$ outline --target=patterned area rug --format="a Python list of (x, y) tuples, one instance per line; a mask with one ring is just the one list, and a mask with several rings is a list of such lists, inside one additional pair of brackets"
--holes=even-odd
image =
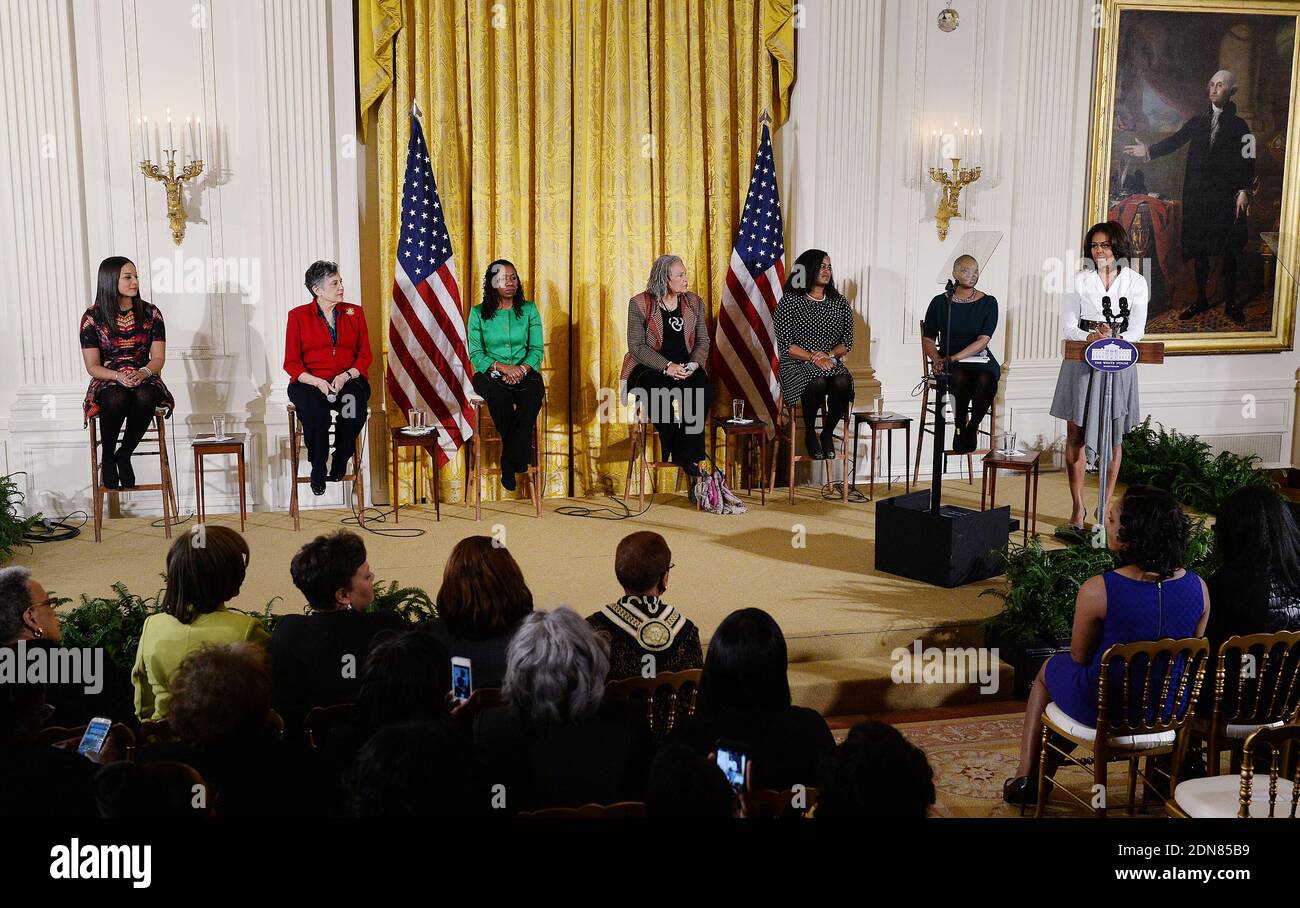
[[(911, 741), (925, 751), (935, 772), (936, 802), (931, 815), (945, 817), (1020, 817), (1020, 809), (1002, 801), (1002, 783), (1015, 771), (1024, 714), (1010, 714), (900, 723), (895, 726)], [(1109, 766), (1107, 780), (1107, 803), (1113, 806), (1111, 816), (1124, 816), (1127, 802), (1127, 766), (1121, 762)], [(1091, 775), (1076, 767), (1065, 767), (1058, 773), (1057, 779), (1076, 795), (1088, 801), (1091, 788)], [(1091, 815), (1059, 791), (1049, 803), (1045, 815), (1085, 817)], [(1138, 811), (1136, 815), (1163, 816), (1163, 807), (1154, 797), (1145, 812)], [(845, 739), (849, 729), (832, 727), (837, 744)], [(1025, 809), (1025, 817), (1033, 817), (1033, 805)]]

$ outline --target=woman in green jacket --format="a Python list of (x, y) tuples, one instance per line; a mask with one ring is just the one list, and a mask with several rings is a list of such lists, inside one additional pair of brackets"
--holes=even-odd
[(501, 483), (508, 490), (516, 489), (515, 474), (526, 470), (530, 461), (535, 423), (543, 401), (544, 383), (538, 371), (543, 360), (543, 330), (537, 305), (525, 299), (522, 284), (512, 263), (498, 259), (489, 266), (484, 278), (482, 303), (471, 310), (467, 328), (470, 360), (475, 372), (472, 381), (475, 391), (485, 400), (492, 420), (503, 440)]

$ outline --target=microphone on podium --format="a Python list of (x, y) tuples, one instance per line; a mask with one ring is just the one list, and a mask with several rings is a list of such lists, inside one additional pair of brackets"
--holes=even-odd
[(1104, 317), (1107, 322), (1111, 321), (1112, 317), (1111, 299), (1108, 295), (1104, 295), (1102, 299), (1102, 310)]

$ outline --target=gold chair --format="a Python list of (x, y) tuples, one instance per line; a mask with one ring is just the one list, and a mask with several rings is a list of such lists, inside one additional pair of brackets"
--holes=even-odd
[[(1094, 729), (1074, 720), (1054, 703), (1049, 703), (1043, 714), (1036, 817), (1042, 817), (1049, 795), (1049, 783), (1100, 818), (1107, 815), (1106, 795), (1107, 767), (1112, 760), (1128, 761), (1128, 810), (1134, 810), (1136, 778), (1143, 777), (1143, 806), (1156, 771), (1154, 757), (1171, 755), (1168, 792), (1175, 791), (1188, 737), (1188, 732), (1208, 659), (1208, 642), (1202, 638), (1114, 644), (1102, 656), (1098, 689), (1098, 719)], [(1092, 802), (1084, 801), (1054, 779), (1048, 769), (1049, 757), (1052, 763), (1069, 763), (1087, 770), (1090, 764), (1094, 782)], [(1092, 750), (1092, 757), (1077, 760), (1057, 739)], [(1112, 704), (1111, 670), (1122, 671), (1116, 704)], [(1173, 664), (1182, 663), (1176, 688), (1171, 690)], [(1158, 699), (1151, 698), (1153, 684), (1159, 685)], [(1138, 771), (1139, 759), (1146, 757), (1145, 771)], [(1123, 718), (1112, 723), (1112, 712)]]
[(1220, 645), (1216, 664), (1213, 709), (1211, 719), (1194, 718), (1191, 732), (1193, 740), (1205, 740), (1209, 775), (1214, 776), (1221, 772), (1221, 752), (1229, 751), (1231, 772), (1236, 773), (1241, 768), (1242, 744), (1249, 734), (1260, 727), (1282, 725), (1297, 718), (1300, 713), (1300, 632), (1283, 632), (1232, 636)]
[(658, 492), (657, 471), (661, 469), (671, 469), (675, 471), (674, 490), (680, 488), (682, 472), (677, 464), (662, 459), (659, 446), (658, 432), (653, 427), (636, 397), (632, 397), (633, 419), (629, 437), (630, 451), (623, 500), (628, 500), (634, 469), (638, 476), (638, 510), (643, 509), (647, 474), (650, 480), (652, 495)]
[(623, 801), (609, 804), (587, 804), (577, 808), (565, 807), (546, 808), (530, 811), (521, 811), (516, 815), (521, 818), (548, 819), (606, 819), (643, 818), (645, 814), (645, 802)]
[[(923, 381), (920, 414), (920, 427), (915, 457), (913, 483), (918, 482), (921, 463), (924, 437), (928, 434), (934, 436), (935, 432), (933, 428), (926, 427), (936, 420), (935, 413), (938, 407), (942, 406), (942, 400), (936, 396), (931, 404), (931, 389), (937, 390), (937, 381), (930, 369), (930, 364), (922, 349), (922, 363)], [(982, 458), (993, 450), (996, 431), (996, 416), (997, 408), (996, 394), (988, 412), (988, 429), (978, 428), (976, 434), (977, 440), (981, 435), (988, 438), (988, 446), (978, 446), (974, 451), (966, 453), (968, 482), (973, 486), (973, 463), (976, 456)], [(944, 448), (944, 470), (946, 474), (948, 456), (964, 456), (950, 448)], [(924, 319), (920, 322), (922, 333), (924, 330)]]
[[(483, 447), (489, 445), (501, 450), (502, 438), (492, 422), (486, 401), (476, 396), (470, 401), (474, 409), (474, 432), (469, 444), (465, 445), (467, 460), (467, 474), (469, 478), (465, 491), (465, 506), (469, 507), (472, 490), (476, 521), (481, 520), (482, 490), (480, 485), (484, 476), (501, 476), (500, 464), (494, 467), (484, 466)], [(525, 473), (536, 517), (541, 518), (542, 480), (544, 475), (543, 452), (540, 425), (541, 413), (534, 424), (533, 443), (528, 466)], [(542, 409), (545, 413), (545, 396)]]
[(787, 789), (783, 790), (763, 789), (750, 792), (746, 796), (749, 806), (749, 816), (753, 818), (768, 818), (805, 817), (810, 816), (817, 803), (819, 796), (819, 790), (810, 786), (799, 789)]
[[(1297, 808), (1300, 803), (1300, 764), (1289, 760), (1300, 737), (1300, 724), (1294, 723), (1282, 726), (1263, 726), (1250, 733), (1244, 740), (1242, 766), (1239, 775), (1210, 776), (1184, 781), (1175, 788), (1173, 798), (1166, 803), (1166, 811), (1172, 818), (1252, 818), (1252, 809), (1262, 811), (1267, 804), (1267, 818), (1297, 818)], [(1269, 783), (1267, 792), (1259, 791), (1254, 785), (1256, 749), (1260, 747), (1267, 747), (1269, 752)], [(1290, 802), (1289, 812), (1280, 817), (1277, 811), (1280, 802), (1285, 810), (1286, 801)], [(1288, 765), (1292, 766), (1290, 780), (1286, 775)]]
[[(781, 400), (778, 410), (776, 435), (779, 440), (785, 433), (788, 450), (788, 494), (790, 503), (794, 503), (795, 467), (796, 462), (813, 460), (807, 454), (797, 454), (796, 437), (803, 407), (797, 402), (789, 406)], [(849, 488), (854, 478), (849, 475), (850, 461), (849, 454), (851, 405), (845, 412), (842, 422), (842, 444), (839, 452), (833, 457), (817, 461), (825, 464), (827, 485), (831, 482), (831, 463), (841, 462), (843, 479), (842, 488), (842, 502), (847, 504)], [(769, 495), (774, 490), (777, 456), (773, 456), (768, 481)], [(824, 420), (829, 407), (828, 399), (824, 404), (819, 419)], [(781, 428), (788, 428), (788, 432), (783, 433)]]
[(356, 705), (352, 701), (326, 706), (312, 707), (307, 713), (303, 722), (303, 728), (309, 750), (318, 750), (339, 726), (347, 726), (356, 720)]
[(159, 457), (160, 467), (160, 481), (156, 483), (140, 484), (127, 489), (110, 489), (103, 485), (99, 461), (99, 415), (89, 421), (90, 461), (92, 473), (93, 518), (95, 541), (101, 542), (105, 497), (110, 493), (149, 491), (162, 491), (163, 520), (166, 539), (172, 537), (172, 525), (179, 522), (179, 513), (170, 466), (169, 456), (166, 445), (166, 431), (165, 420), (168, 410), (164, 407), (156, 407), (153, 426), (144, 433), (141, 445), (157, 445), (157, 450), (135, 450), (133, 457), (142, 455)]
[[(310, 476), (300, 476), (301, 450), (305, 443), (301, 422), (297, 416), (295, 404), (288, 404), (287, 408), (289, 419), (291, 468), (293, 479), (290, 498), (290, 513), (293, 518), (295, 531), (301, 530), (301, 520), (298, 487), (311, 481)], [(341, 476), (341, 480), (351, 482), (354, 496), (354, 510), (360, 525), (364, 526), (364, 473), (362, 467), (362, 457), (365, 450), (366, 431), (364, 424), (356, 439), (354, 453), (351, 462), (351, 471)], [(330, 445), (333, 449), (333, 438), (337, 425), (331, 412)]]
[[(647, 722), (652, 733), (660, 741), (672, 732), (679, 713), (679, 703), (686, 717), (695, 713), (699, 684), (702, 674), (702, 669), (690, 669), (676, 672), (663, 672), (649, 678), (637, 676), (610, 682), (606, 686), (606, 696), (621, 700), (644, 699)], [(661, 723), (656, 716), (656, 705), (657, 693), (663, 690), (668, 690), (667, 710)]]

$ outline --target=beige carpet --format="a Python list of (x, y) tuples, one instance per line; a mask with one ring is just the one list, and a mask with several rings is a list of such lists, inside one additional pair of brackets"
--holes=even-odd
[[(481, 523), (462, 504), (443, 505), (441, 522), (435, 522), (432, 507), (403, 511), (400, 529), (424, 531), (418, 538), (391, 538), (375, 532), (364, 535), (376, 577), (436, 592), (449, 550), (458, 540), (472, 534), (496, 534), (518, 559), (540, 608), (568, 604), (585, 615), (620, 593), (612, 570), (616, 541), (636, 529), (663, 532), (674, 552), (668, 599), (698, 624), (705, 642), (724, 617), (738, 607), (759, 606), (777, 617), (790, 643), (793, 684), (809, 691), (798, 700), (832, 715), (951, 703), (948, 693), (937, 701), (916, 700), (926, 685), (888, 685), (889, 652), (920, 638), (926, 643), (972, 645), (982, 641), (981, 622), (998, 609), (998, 600), (978, 595), (991, 581), (948, 591), (874, 571), (874, 504), (823, 500), (812, 487), (797, 490), (793, 505), (782, 492), (743, 515), (721, 517), (696, 511), (681, 493), (665, 493), (640, 517), (619, 522), (557, 515), (557, 506), (609, 506), (609, 500), (547, 500), (540, 520), (524, 500), (485, 504)], [(147, 518), (116, 518), (105, 522), (103, 543), (95, 544), (89, 524), (73, 541), (40, 545), (18, 556), (47, 587), (65, 596), (109, 594), (112, 582), (121, 580), (134, 592), (151, 595), (159, 589), (168, 541)], [(237, 606), (254, 611), (280, 595), (277, 611), (300, 611), (301, 602), (286, 570), (293, 552), (314, 535), (340, 528), (351, 514), (335, 510), (304, 511), (303, 530), (295, 533), (288, 513), (250, 513), (247, 534), (254, 555)], [(1068, 492), (1063, 473), (1043, 473), (1039, 498), (1039, 529), (1045, 538), (1068, 517)], [(945, 486), (946, 502), (979, 506), (979, 485), (951, 479)], [(998, 485), (1003, 503), (1013, 503), (1013, 516), (1019, 516), (1023, 480), (1008, 473)], [(839, 695), (867, 677), (886, 686), (845, 700)], [(238, 515), (209, 516), (211, 523), (238, 528)], [(181, 489), (181, 512), (190, 513), (193, 499)], [(368, 524), (377, 531), (395, 527), (390, 519)]]

